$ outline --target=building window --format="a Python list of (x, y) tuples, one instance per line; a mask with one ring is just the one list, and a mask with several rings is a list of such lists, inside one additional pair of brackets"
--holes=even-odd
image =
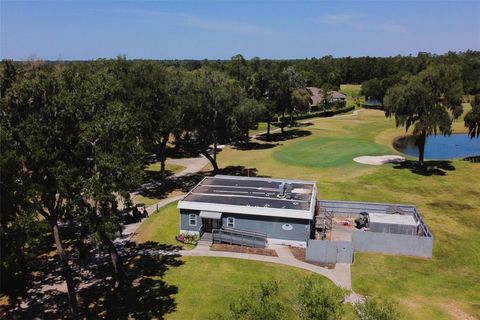
[(231, 217), (228, 217), (227, 220), (227, 227), (230, 228), (234, 228), (235, 226), (235, 218)]
[(189, 214), (189, 226), (197, 226), (197, 215), (195, 214)]

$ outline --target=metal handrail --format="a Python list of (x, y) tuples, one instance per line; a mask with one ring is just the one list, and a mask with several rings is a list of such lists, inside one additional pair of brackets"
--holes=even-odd
[(224, 231), (239, 235), (245, 235), (263, 238), (267, 238), (267, 234), (263, 233), (256, 232), (245, 230), (222, 227), (221, 229), (213, 229), (212, 232), (213, 233)]
[(258, 246), (262, 247), (266, 247), (267, 239), (266, 234), (227, 228), (223, 228), (221, 229), (213, 229), (212, 232), (213, 238), (213, 242), (224, 242), (232, 244), (234, 243), (242, 246), (244, 245), (256, 247)]

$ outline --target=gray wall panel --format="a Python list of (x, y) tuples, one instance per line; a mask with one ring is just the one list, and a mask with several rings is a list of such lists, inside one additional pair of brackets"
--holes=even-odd
[(312, 261), (326, 263), (352, 263), (353, 259), (353, 247), (351, 242), (347, 241), (340, 241), (318, 240), (309, 240), (308, 245), (306, 249), (306, 261)]
[(374, 252), (405, 255), (418, 256), (431, 258), (433, 249), (433, 237), (423, 237), (407, 235), (370, 232), (356, 232), (352, 234), (352, 241), (355, 251), (362, 252)]
[[(200, 229), (202, 225), (201, 218), (198, 217), (199, 213), (199, 211), (192, 210), (180, 209), (180, 230), (184, 230), (198, 232)], [(189, 223), (189, 214), (191, 214), (192, 213), (197, 215), (197, 225), (195, 226), (190, 226)]]
[[(235, 218), (235, 224), (234, 229), (250, 231), (266, 234), (268, 238), (282, 239), (296, 241), (306, 241), (309, 239), (310, 231), (310, 220), (272, 217), (264, 216), (242, 215), (227, 213), (222, 213), (223, 227), (227, 227), (227, 218), (231, 217)], [(281, 227), (288, 224), (293, 228), (290, 230), (285, 230)]]

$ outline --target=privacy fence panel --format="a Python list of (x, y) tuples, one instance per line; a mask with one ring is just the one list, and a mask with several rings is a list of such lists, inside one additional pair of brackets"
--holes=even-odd
[(309, 240), (306, 250), (306, 260), (310, 261), (326, 263), (352, 263), (353, 257), (353, 247), (351, 242), (341, 241), (317, 240)]
[(431, 258), (432, 257), (433, 243), (433, 237), (424, 237), (408, 235), (394, 234), (371, 232), (354, 232), (352, 235), (352, 243), (355, 251), (362, 252), (375, 252), (391, 254), (407, 255)]

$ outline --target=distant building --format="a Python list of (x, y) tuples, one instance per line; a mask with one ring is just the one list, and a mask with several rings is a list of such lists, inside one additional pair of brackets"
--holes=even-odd
[[(307, 88), (311, 93), (311, 101), (310, 107), (319, 106), (322, 102), (324, 98), (324, 97), (323, 93), (321, 89), (316, 87), (307, 87)], [(331, 91), (330, 93), (331, 95), (329, 103), (336, 104), (345, 105), (347, 97), (343, 93), (336, 91)]]

